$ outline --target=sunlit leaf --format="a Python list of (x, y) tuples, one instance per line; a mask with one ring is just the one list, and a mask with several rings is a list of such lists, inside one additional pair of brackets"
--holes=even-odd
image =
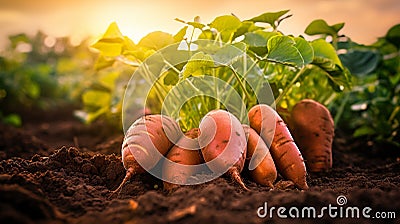
[(177, 18), (175, 18), (176, 21), (187, 24), (188, 25), (193, 26), (195, 28), (202, 29), (207, 25), (205, 25), (201, 23), (200, 22), (200, 18), (201, 17), (197, 16), (195, 17), (193, 22), (187, 22), (181, 19)]
[(203, 24), (198, 22), (187, 22), (187, 24), (194, 27), (194, 28), (203, 29), (206, 25)]
[(178, 74), (174, 71), (171, 69), (172, 70), (168, 70), (166, 75), (165, 76), (163, 80), (164, 84), (168, 86), (171, 85), (173, 86), (177, 84), (179, 80), (179, 74)]
[(233, 32), (237, 30), (241, 25), (241, 21), (236, 17), (231, 15), (223, 15), (225, 16), (220, 16), (214, 19), (209, 26), (219, 31), (220, 32)]
[(186, 34), (188, 27), (189, 26), (186, 26), (184, 27), (178, 31), (178, 33), (173, 36), (173, 37), (176, 43), (177, 42), (181, 42), (184, 38)]
[(24, 43), (28, 43), (30, 42), (29, 37), (25, 34), (19, 34), (15, 35), (12, 35), (7, 38), (10, 40), (12, 48), (14, 48), (15, 49), (19, 43), (23, 42)]
[(206, 39), (211, 40), (215, 39), (215, 37), (214, 33), (210, 30), (205, 30), (199, 35), (198, 39)]
[(282, 10), (284, 11), (274, 12), (268, 12), (255, 17), (251, 19), (250, 20), (250, 21), (257, 22), (261, 22), (270, 24), (274, 29), (276, 28), (277, 24), (277, 23), (281, 17), (289, 12), (291, 10)]
[(303, 38), (299, 37), (296, 37), (294, 38), (295, 42), (295, 46), (298, 50), (303, 60), (303, 66), (312, 62), (314, 57), (314, 51), (310, 43)]
[(171, 34), (160, 31), (156, 31), (151, 33), (150, 33), (141, 39), (138, 45), (149, 49), (156, 50), (162, 49), (162, 48), (174, 43), (175, 41), (174, 37)]
[(123, 53), (131, 51), (136, 50), (136, 48), (137, 48), (135, 44), (131, 39), (126, 36), (124, 36), (123, 47)]
[(110, 93), (102, 91), (92, 90), (88, 90), (90, 91), (86, 91), (82, 96), (82, 100), (84, 104), (89, 106), (96, 107), (106, 107), (110, 104), (111, 98), (111, 97)]
[(115, 59), (111, 58), (111, 59), (104, 56), (105, 55), (100, 54), (97, 59), (97, 60), (94, 65), (94, 67), (96, 70), (100, 70), (104, 68), (106, 68), (112, 66), (115, 61)]
[(326, 21), (321, 19), (317, 19), (317, 20), (312, 21), (307, 27), (305, 31), (306, 34), (311, 35), (325, 34), (326, 35), (336, 36), (339, 31), (344, 27), (344, 23), (339, 23), (332, 26), (329, 26), (326, 22)]
[(322, 39), (318, 39), (311, 42), (311, 46), (313, 47), (314, 51), (314, 57), (320, 57), (324, 58), (329, 59), (335, 64), (341, 67), (342, 67), (342, 64), (333, 46), (329, 43)]
[(251, 32), (253, 33), (247, 33), (244, 35), (244, 39), (243, 42), (249, 46), (252, 47), (260, 47), (267, 46), (267, 39), (265, 39), (262, 35), (255, 33)]
[(267, 44), (268, 52), (267, 59), (282, 63), (292, 64), (298, 67), (300, 67), (304, 66), (304, 61), (299, 51), (296, 47), (296, 44), (295, 39), (287, 36), (275, 36), (269, 39)]
[(185, 79), (194, 74), (195, 76), (204, 75), (205, 71), (209, 69), (214, 66), (214, 62), (213, 58), (209, 55), (202, 52), (198, 52), (192, 56), (185, 66), (182, 74), (183, 78), (184, 79)]
[(117, 26), (116, 22), (112, 22), (114, 23), (111, 23), (104, 34), (100, 40), (100, 41), (105, 42), (109, 42), (120, 43), (124, 41), (124, 38), (122, 34), (119, 29), (118, 24)]
[(257, 30), (261, 30), (262, 28), (255, 25), (254, 22), (250, 21), (243, 21), (241, 24), (241, 25), (235, 32), (233, 36), (233, 39), (249, 32), (252, 32)]
[(120, 73), (116, 71), (112, 71), (114, 72), (109, 72), (105, 74), (100, 77), (99, 81), (102, 85), (110, 90), (113, 90), (115, 86), (115, 81), (119, 76)]
[(234, 60), (238, 57), (243, 56), (243, 53), (244, 55), (246, 49), (246, 45), (244, 43), (240, 42), (233, 45), (228, 44), (219, 49), (218, 50), (213, 56), (215, 62), (217, 63), (224, 64), (228, 64), (233, 60)]
[(115, 57), (121, 54), (122, 50), (123, 44), (122, 42), (107, 42), (99, 41), (92, 45), (93, 48), (95, 48), (101, 52), (104, 56), (109, 57)]
[(122, 51), (123, 44), (125, 40), (124, 36), (121, 33), (116, 23), (114, 22), (109, 25), (109, 26), (107, 30), (100, 40), (99, 40), (90, 47), (92, 47), (100, 51), (104, 56), (113, 57), (120, 55)]

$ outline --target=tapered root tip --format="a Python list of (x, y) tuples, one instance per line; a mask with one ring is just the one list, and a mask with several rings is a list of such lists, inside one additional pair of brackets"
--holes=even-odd
[(123, 180), (119, 186), (118, 187), (118, 188), (111, 192), (110, 196), (108, 197), (110, 198), (114, 197), (117, 193), (119, 196), (121, 189), (122, 191), (122, 188), (127, 181), (134, 175), (134, 169), (131, 167), (127, 169), (126, 174)]
[(246, 187), (242, 180), (240, 176), (240, 174), (237, 169), (230, 169), (228, 172), (229, 176), (236, 182), (246, 191), (250, 191), (250, 189)]

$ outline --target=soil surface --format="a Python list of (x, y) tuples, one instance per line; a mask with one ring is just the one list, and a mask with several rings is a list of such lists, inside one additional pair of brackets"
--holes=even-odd
[[(162, 188), (162, 182), (147, 173), (135, 176), (126, 184), (118, 195), (110, 196), (112, 191), (119, 185), (125, 174), (120, 155), (120, 149), (123, 137), (122, 132), (111, 128), (101, 122), (86, 126), (72, 117), (72, 109), (68, 108), (24, 117), (24, 127), (18, 128), (0, 125), (0, 223), (167, 223), (342, 223), (400, 223), (400, 168), (399, 149), (378, 149), (360, 140), (353, 142), (337, 134), (334, 143), (333, 153), (334, 167), (330, 172), (316, 174), (310, 173), (307, 178), (310, 190), (300, 191), (284, 181), (278, 181), (274, 189), (257, 185), (244, 173), (243, 178), (250, 191), (246, 192), (228, 178), (223, 176), (213, 181), (201, 185), (182, 187), (173, 192), (165, 192)], [(283, 218), (278, 216), (279, 207), (284, 207), (283, 215), (295, 214), (296, 209), (307, 218)], [(350, 208), (359, 208), (361, 218), (363, 209), (370, 215), (369, 219), (352, 217)], [(323, 211), (322, 217), (308, 218), (307, 207), (315, 207), (318, 216)], [(268, 211), (265, 218), (257, 216), (258, 209), (261, 215), (265, 214), (264, 205)], [(392, 216), (395, 213), (396, 218), (377, 218), (378, 215)], [(331, 217), (336, 214), (336, 219)], [(272, 207), (276, 208), (270, 212)]]

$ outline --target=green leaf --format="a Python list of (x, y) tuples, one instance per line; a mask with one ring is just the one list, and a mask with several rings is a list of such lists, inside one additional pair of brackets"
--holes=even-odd
[(284, 11), (274, 12), (268, 12), (255, 17), (251, 19), (250, 20), (250, 21), (257, 22), (261, 22), (270, 24), (275, 30), (276, 28), (279, 20), (283, 15), (287, 14), (290, 10), (282, 10)]
[(344, 27), (345, 23), (338, 23), (336, 24), (335, 24), (331, 26), (336, 32), (337, 33)]
[(109, 106), (111, 101), (111, 97), (110, 93), (102, 91), (92, 90), (90, 90), (83, 93), (82, 98), (83, 102), (85, 106), (96, 107), (100, 107), (100, 108)]
[(24, 43), (28, 43), (30, 42), (29, 37), (25, 34), (19, 34), (15, 35), (12, 35), (7, 38), (10, 40), (12, 48), (15, 49), (19, 43), (23, 42)]
[(204, 24), (197, 22), (187, 22), (187, 24), (193, 26), (195, 28), (197, 28), (201, 30), (202, 29), (207, 25), (204, 25)]
[(244, 34), (258, 30), (261, 30), (262, 28), (255, 25), (254, 22), (250, 21), (243, 21), (241, 24), (241, 25), (235, 32), (233, 36), (233, 40), (234, 39), (238, 37), (243, 35)]
[(400, 48), (400, 24), (398, 24), (392, 27), (391, 27), (387, 33), (385, 38), (390, 42), (396, 46), (398, 48)]
[(310, 43), (303, 38), (301, 37), (295, 37), (294, 39), (296, 43), (295, 46), (298, 50), (303, 60), (303, 66), (312, 62), (314, 57), (314, 51)]
[(102, 85), (111, 91), (112, 90), (115, 88), (115, 82), (118, 77), (119, 77), (120, 73), (116, 71), (112, 71), (105, 74), (100, 77), (99, 81), (101, 84)]
[(33, 99), (36, 99), (40, 97), (40, 88), (39, 84), (31, 81), (28, 81), (24, 87), (24, 89), (27, 95)]
[(106, 113), (108, 109), (106, 108), (101, 108), (97, 110), (92, 112), (88, 112), (81, 110), (74, 111), (74, 116), (76, 117), (87, 124), (89, 124), (96, 120), (97, 118)]
[(373, 128), (369, 126), (363, 126), (355, 130), (354, 134), (353, 132), (353, 137), (360, 137), (368, 135), (372, 135), (376, 134), (376, 130)]
[(241, 21), (236, 17), (231, 15), (223, 15), (225, 16), (220, 16), (214, 19), (209, 26), (219, 31), (220, 32), (227, 32), (232, 33), (236, 31), (241, 25)]
[(2, 122), (6, 124), (8, 124), (16, 127), (20, 127), (22, 125), (22, 121), (20, 116), (16, 114), (12, 113), (13, 114), (10, 114), (2, 118)]
[(186, 26), (184, 27), (178, 31), (178, 33), (173, 36), (173, 37), (176, 43), (177, 42), (181, 42), (184, 38), (186, 34), (188, 27), (189, 26)]
[(348, 68), (353, 75), (357, 75), (360, 76), (366, 75), (374, 71), (378, 65), (379, 61), (380, 61), (380, 57), (378, 53), (373, 51), (369, 51), (353, 50), (354, 51), (350, 51), (345, 54), (340, 54), (339, 57), (342, 62), (346, 68)]
[(146, 48), (151, 49), (156, 51), (165, 47), (169, 45), (174, 43), (175, 41), (174, 37), (170, 34), (160, 31), (157, 31), (150, 33), (144, 37), (140, 40), (138, 45), (139, 45)]
[(225, 65), (228, 64), (236, 59), (236, 58), (244, 55), (246, 48), (246, 47), (245, 43), (239, 42), (232, 45), (230, 44), (228, 44), (219, 49), (218, 50), (214, 55), (213, 53), (213, 58), (216, 63), (225, 64)]
[(192, 56), (185, 66), (182, 73), (183, 79), (185, 79), (194, 74), (196, 76), (205, 75), (206, 71), (207, 70), (214, 66), (214, 62), (213, 58), (209, 55), (202, 52), (198, 52)]
[(343, 68), (342, 64), (338, 56), (334, 47), (329, 43), (322, 39), (318, 39), (311, 42), (311, 45), (314, 50), (314, 57), (317, 58), (319, 57), (328, 59), (332, 61), (332, 63), (337, 65)]
[(93, 48), (95, 48), (100, 51), (103, 56), (110, 57), (115, 57), (120, 55), (122, 51), (123, 44), (122, 43), (108, 42), (99, 41), (92, 45)]
[(211, 40), (215, 39), (215, 37), (214, 33), (210, 30), (203, 30), (201, 34), (199, 35), (198, 39), (204, 39)]
[(262, 47), (267, 46), (267, 39), (263, 36), (259, 34), (255, 33), (251, 32), (253, 33), (247, 33), (244, 35), (244, 39), (243, 42), (249, 46), (252, 47)]
[(317, 20), (312, 21), (307, 27), (305, 31), (306, 34), (311, 35), (325, 34), (326, 35), (337, 36), (338, 32), (344, 27), (344, 23), (339, 23), (332, 26), (329, 26), (326, 22), (326, 21), (321, 19), (317, 19)]
[(110, 59), (102, 54), (100, 54), (97, 59), (97, 60), (94, 65), (94, 67), (96, 70), (100, 70), (104, 68), (106, 68), (112, 66), (115, 61), (116, 60), (112, 58)]
[(299, 50), (298, 48), (297, 50), (295, 39), (291, 37), (285, 36), (272, 36), (268, 41), (267, 46), (268, 52), (267, 59), (281, 63), (286, 64), (290, 64), (299, 67), (303, 67), (305, 63), (303, 58)]
[(187, 22), (181, 19), (177, 18), (175, 18), (176, 21), (187, 24), (188, 25), (193, 26), (193, 27), (201, 30), (207, 25), (205, 25), (201, 23), (200, 22), (200, 18), (201, 17), (198, 16), (194, 17), (194, 21), (192, 22)]
[(177, 74), (174, 70), (170, 69), (172, 70), (168, 70), (163, 80), (164, 84), (168, 86), (172, 85), (173, 86), (177, 84), (179, 80), (179, 74)]
[(116, 22), (112, 22), (114, 23), (111, 23), (104, 34), (100, 40), (100, 41), (107, 42), (117, 42), (119, 43), (124, 41), (124, 38), (122, 34), (119, 29), (118, 24), (117, 26)]
[(123, 47), (123, 54), (124, 54), (128, 52), (136, 50), (137, 48), (135, 44), (131, 39), (126, 36), (124, 36)]
[(100, 51), (104, 56), (113, 57), (120, 55), (122, 51), (123, 44), (125, 39), (123, 35), (121, 33), (116, 23), (114, 22), (109, 25), (109, 26), (107, 30), (100, 40), (99, 40), (94, 44), (90, 47), (92, 47)]

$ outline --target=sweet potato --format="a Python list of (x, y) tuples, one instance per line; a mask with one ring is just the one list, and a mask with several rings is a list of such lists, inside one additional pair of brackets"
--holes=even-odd
[[(204, 161), (201, 155), (197, 138), (199, 134), (199, 128), (194, 128), (187, 132), (184, 137), (181, 138), (176, 145), (171, 148), (166, 157), (172, 162), (164, 161), (163, 168), (163, 177), (164, 181), (163, 184), (165, 190), (170, 191), (182, 185), (186, 184), (188, 179), (193, 175), (195, 171), (193, 166), (182, 167), (178, 167), (173, 164), (175, 163), (185, 165), (197, 165), (203, 163)], [(167, 182), (166, 179), (175, 181), (173, 183)], [(192, 141), (188, 141), (191, 139)]]
[[(260, 136), (259, 136), (257, 132), (249, 126), (243, 124), (243, 128), (245, 132), (247, 139), (247, 146), (246, 161), (245, 165), (249, 168), (249, 173), (252, 178), (256, 183), (273, 188), (273, 184), (277, 177), (277, 173), (275, 165), (273, 159), (269, 150), (267, 146)], [(254, 167), (249, 167), (249, 162), (250, 163), (251, 159), (256, 166), (254, 169), (250, 169)]]
[(306, 169), (303, 158), (290, 133), (286, 125), (277, 112), (267, 105), (263, 104), (259, 104), (250, 109), (248, 115), (251, 127), (258, 132), (263, 139), (270, 148), (271, 153), (278, 171), (284, 178), (293, 181), (296, 186), (301, 189), (308, 189), (308, 186), (306, 182)]
[(291, 115), (291, 124), (288, 125), (293, 134), (294, 139), (298, 145), (300, 150), (304, 156), (307, 168), (309, 171), (313, 172), (328, 171), (332, 166), (332, 143), (334, 135), (334, 123), (331, 115), (328, 109), (323, 105), (311, 99), (306, 99), (299, 102), (292, 108)]
[(200, 122), (200, 131), (199, 142), (204, 160), (207, 162), (207, 166), (215, 173), (225, 173), (240, 185), (243, 189), (248, 190), (240, 177), (240, 173), (243, 169), (246, 155), (246, 139), (244, 131), (239, 120), (235, 116), (228, 112), (223, 110), (213, 110), (206, 114)]
[(129, 128), (126, 133), (122, 146), (122, 159), (124, 167), (127, 171), (124, 179), (120, 185), (113, 193), (118, 192), (127, 181), (135, 174), (141, 173), (154, 167), (158, 162), (168, 151), (172, 147), (173, 143), (178, 140), (181, 134), (179, 126), (173, 119), (163, 115), (146, 115), (135, 121)]

